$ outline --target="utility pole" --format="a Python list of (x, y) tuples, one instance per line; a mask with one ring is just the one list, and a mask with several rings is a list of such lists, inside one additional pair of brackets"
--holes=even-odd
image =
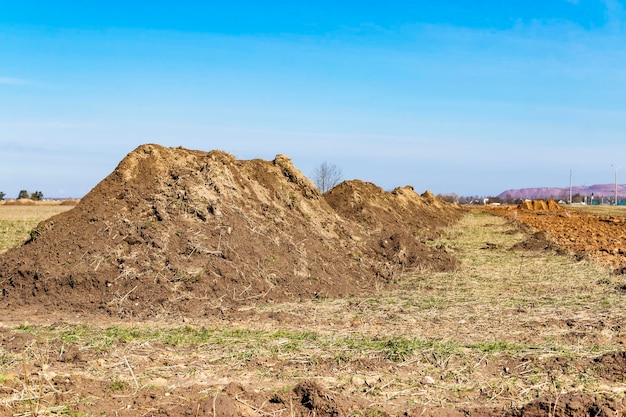
[(615, 205), (617, 205), (617, 167), (615, 170)]
[(570, 172), (569, 191), (569, 203), (571, 206), (572, 202), (572, 171), (570, 168)]
[(611, 164), (611, 168), (612, 166), (615, 170), (615, 190), (614, 188), (615, 198), (614, 203), (617, 207), (618, 201), (618, 191), (617, 176), (617, 172), (619, 168), (614, 166), (615, 165)]

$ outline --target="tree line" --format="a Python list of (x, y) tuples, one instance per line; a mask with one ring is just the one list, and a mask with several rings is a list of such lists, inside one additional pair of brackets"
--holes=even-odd
[[(30, 199), (38, 201), (43, 199), (44, 194), (40, 191), (35, 191), (31, 193), (30, 193), (26, 190), (21, 190), (18, 194), (17, 199)], [(6, 196), (5, 192), (0, 191), (0, 201), (4, 200)]]

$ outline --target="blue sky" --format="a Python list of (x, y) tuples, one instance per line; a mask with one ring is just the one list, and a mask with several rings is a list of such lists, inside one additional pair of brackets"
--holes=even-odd
[(48, 197), (81, 197), (109, 174), (126, 154), (144, 142), (202, 150), (223, 149), (242, 159), (272, 159), (278, 153), (289, 155), (306, 176), (324, 161), (340, 166), (345, 179), (363, 179), (388, 189), (411, 184), (419, 191), (487, 196), (512, 188), (568, 185), (571, 169), (575, 186), (613, 182), (615, 166), (626, 181), (626, 1), (609, 0), (359, 1), (242, 1), (238, 2), (186, 1), (0, 1), (0, 190), (14, 198), (21, 189), (42, 191)]

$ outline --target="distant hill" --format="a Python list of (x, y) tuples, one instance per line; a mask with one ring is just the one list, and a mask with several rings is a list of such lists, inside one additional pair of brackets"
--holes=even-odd
[[(543, 199), (552, 198), (557, 200), (561, 199), (566, 200), (569, 198), (570, 188), (566, 187), (561, 188), (555, 187), (539, 187), (535, 188), (512, 189), (504, 191), (497, 196), (502, 199)], [(615, 196), (615, 184), (598, 184), (589, 186), (572, 186), (572, 195), (589, 196), (594, 196), (594, 198), (611, 197)], [(626, 184), (618, 184), (618, 197), (626, 196)]]

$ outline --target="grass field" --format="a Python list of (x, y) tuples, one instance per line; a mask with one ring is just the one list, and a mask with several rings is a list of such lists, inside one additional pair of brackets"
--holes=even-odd
[(617, 206), (613, 205), (568, 205), (567, 208), (600, 215), (626, 216), (626, 206), (620, 205)]
[[(243, 381), (262, 391), (284, 390), (305, 379), (314, 379), (335, 392), (362, 397), (372, 406), (427, 404), (448, 407), (477, 404), (492, 405), (521, 405), (537, 397), (575, 391), (624, 398), (625, 379), (607, 380), (602, 356), (623, 350), (626, 342), (624, 302), (624, 278), (591, 263), (552, 253), (510, 250), (526, 237), (509, 220), (479, 212), (468, 213), (435, 244), (447, 248), (461, 260), (458, 270), (446, 273), (418, 271), (393, 288), (383, 288), (373, 297), (312, 300), (242, 308), (233, 318), (209, 317), (203, 320), (181, 322), (179, 317), (148, 323), (117, 322), (107, 318), (65, 320), (53, 317), (32, 318), (26, 323), (0, 319), (0, 327), (15, 337), (32, 338), (22, 350), (12, 352), (0, 347), (0, 385), (24, 387), (23, 367), (39, 369), (27, 388), (17, 389), (0, 404), (26, 416), (36, 396), (39, 414), (54, 407), (89, 416), (89, 404), (102, 408), (106, 393), (94, 394), (76, 388), (58, 404), (50, 374), (90, 381), (107, 381), (101, 390), (131, 398), (162, 388), (170, 401), (198, 401), (200, 397), (209, 398), (228, 381)], [(3, 226), (3, 248), (24, 239), (24, 233), (36, 222), (67, 208), (0, 208), (0, 221)], [(54, 361), (65, 351), (80, 352), (81, 366)], [(175, 394), (191, 386), (195, 397)]]
[(56, 204), (57, 205), (0, 205), (0, 254), (9, 248), (17, 245), (26, 240), (29, 236), (29, 232), (41, 221), (72, 208), (74, 206), (64, 206)]

